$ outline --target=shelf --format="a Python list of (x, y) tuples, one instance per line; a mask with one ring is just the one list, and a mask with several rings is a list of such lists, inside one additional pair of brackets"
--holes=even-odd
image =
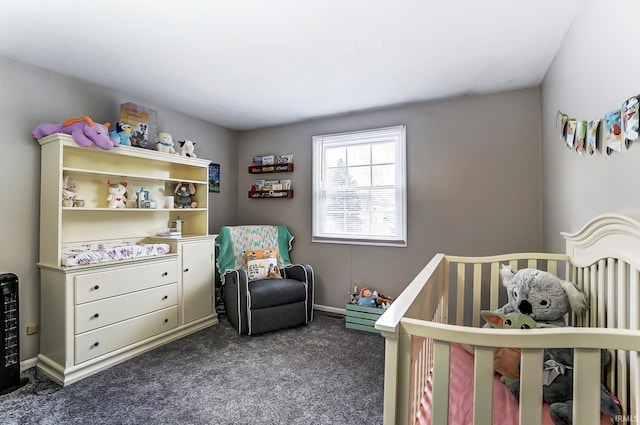
[[(180, 214), (185, 222), (189, 233), (208, 236), (208, 168), (210, 161), (198, 158), (191, 158), (144, 149), (123, 146), (107, 151), (95, 147), (87, 148), (79, 146), (70, 135), (55, 134), (38, 140), (41, 147), (40, 258), (40, 264), (61, 268), (62, 247), (107, 241), (141, 241), (157, 233), (157, 229), (168, 227)], [(138, 194), (141, 187), (148, 191), (157, 208), (108, 208), (108, 182), (128, 182), (127, 187)], [(170, 196), (175, 203), (174, 191), (177, 183), (193, 184), (197, 191), (190, 199), (197, 203), (197, 208), (164, 208), (165, 197)], [(84, 201), (84, 206), (65, 206), (60, 196), (66, 177), (72, 177), (76, 184), (76, 199)]]
[(271, 190), (267, 191), (248, 191), (248, 198), (254, 199), (275, 198), (293, 198), (294, 194), (293, 190)]
[(287, 164), (283, 164), (261, 165), (253, 165), (248, 167), (248, 172), (251, 174), (262, 174), (271, 173), (294, 172), (294, 163), (289, 163)]

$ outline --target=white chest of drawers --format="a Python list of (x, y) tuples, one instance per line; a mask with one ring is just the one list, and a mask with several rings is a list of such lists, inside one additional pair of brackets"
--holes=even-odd
[(74, 269), (41, 268), (41, 285), (42, 300), (41, 349), (38, 358), (38, 367), (62, 383), (67, 384), (90, 375), (143, 352), (216, 323), (218, 318), (213, 311), (187, 323), (180, 319), (187, 300), (182, 296), (179, 264), (180, 256), (172, 254), (163, 257), (122, 264), (114, 264)]

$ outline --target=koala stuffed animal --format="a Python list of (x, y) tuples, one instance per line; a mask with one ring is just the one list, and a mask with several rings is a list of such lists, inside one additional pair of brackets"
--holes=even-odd
[[(579, 314), (586, 310), (588, 306), (585, 294), (572, 283), (561, 279), (549, 272), (528, 268), (519, 270), (515, 272), (508, 266), (503, 265), (500, 271), (503, 286), (507, 289), (508, 302), (495, 312), (505, 315), (514, 312), (525, 314), (529, 316), (537, 322), (557, 326), (565, 326), (564, 315), (570, 311)], [(500, 347), (494, 351), (494, 367), (495, 371), (507, 378), (515, 379), (519, 377), (519, 369), (520, 349)]]
[(561, 279), (549, 272), (528, 268), (519, 270), (515, 272), (508, 266), (503, 266), (500, 272), (502, 279), (502, 284), (507, 290), (508, 302), (496, 311), (505, 314), (512, 312), (519, 312), (530, 316), (536, 321), (561, 326), (566, 325), (563, 318), (570, 310), (579, 315), (589, 307), (585, 294), (572, 283)]

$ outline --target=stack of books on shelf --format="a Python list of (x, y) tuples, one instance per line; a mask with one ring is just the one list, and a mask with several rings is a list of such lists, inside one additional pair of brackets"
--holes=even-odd
[(258, 155), (253, 157), (251, 172), (264, 172), (283, 171), (287, 171), (289, 164), (292, 164), (293, 155)]
[(252, 184), (250, 190), (252, 197), (288, 197), (287, 191), (291, 190), (291, 179), (279, 180), (272, 180), (256, 179)]

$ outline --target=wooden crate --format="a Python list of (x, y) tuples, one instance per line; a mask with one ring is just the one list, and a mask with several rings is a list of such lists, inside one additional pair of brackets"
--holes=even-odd
[(378, 318), (382, 315), (385, 310), (381, 308), (368, 307), (348, 304), (346, 306), (346, 315), (345, 320), (347, 328), (366, 331), (376, 333), (381, 333), (374, 326)]

